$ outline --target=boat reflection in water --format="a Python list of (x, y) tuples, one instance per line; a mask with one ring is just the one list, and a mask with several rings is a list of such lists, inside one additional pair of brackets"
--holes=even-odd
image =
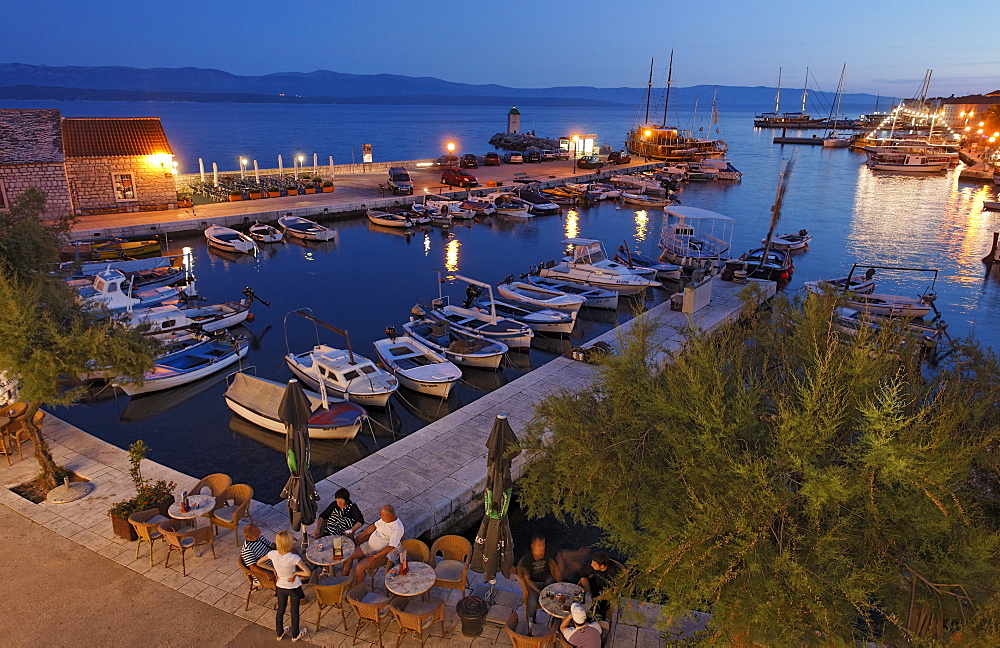
[(447, 399), (443, 399), (414, 391), (406, 388), (400, 388), (394, 395), (394, 401), (415, 417), (427, 423), (433, 422), (459, 409), (462, 405), (454, 391)]
[(532, 340), (532, 348), (554, 355), (561, 355), (567, 353), (571, 350), (573, 343), (569, 337), (558, 336), (554, 335), (550, 336), (546, 335), (535, 335)]
[(118, 419), (123, 422), (132, 422), (139, 421), (162, 414), (223, 382), (226, 376), (226, 372), (219, 372), (183, 386), (148, 394), (131, 397)]
[(492, 370), (480, 368), (463, 367), (462, 384), (477, 391), (485, 392), (489, 392), (499, 388), (505, 385), (510, 381), (502, 370)]
[[(365, 444), (363, 435), (368, 433), (367, 426), (360, 431), (355, 439), (347, 440), (332, 440), (310, 439), (310, 463), (313, 467), (318, 468), (329, 474), (348, 466), (371, 454)], [(286, 439), (285, 435), (272, 432), (247, 421), (234, 414), (229, 421), (229, 427), (231, 431), (283, 454), (286, 448)]]

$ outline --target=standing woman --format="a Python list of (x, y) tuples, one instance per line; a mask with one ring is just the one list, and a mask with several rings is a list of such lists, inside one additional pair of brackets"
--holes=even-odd
[[(278, 604), (276, 614), (276, 636), (279, 641), (291, 631), (292, 640), (297, 641), (306, 636), (306, 628), (299, 629), (299, 602), (304, 596), (301, 577), (308, 579), (311, 573), (299, 555), (292, 552), (293, 538), (289, 531), (283, 530), (277, 534), (275, 540), (276, 550), (272, 550), (258, 560), (257, 565), (268, 569), (266, 562), (270, 561), (276, 576), (277, 585), (276, 592)], [(291, 597), (291, 628), (282, 625), (287, 601)]]
[(352, 502), (349, 491), (345, 488), (340, 488), (335, 493), (334, 500), (320, 515), (317, 520), (317, 524), (314, 533), (314, 538), (331, 535), (347, 535), (352, 537), (364, 524), (364, 517), (356, 503)]

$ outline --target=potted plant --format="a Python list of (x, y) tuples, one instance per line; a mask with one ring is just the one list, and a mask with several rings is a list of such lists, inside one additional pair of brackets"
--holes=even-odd
[(130, 475), (136, 490), (136, 495), (131, 498), (117, 502), (108, 510), (114, 533), (118, 536), (130, 541), (138, 539), (133, 528), (127, 518), (134, 513), (154, 508), (158, 509), (162, 515), (166, 516), (170, 505), (174, 502), (173, 492), (176, 487), (176, 483), (163, 480), (154, 481), (143, 478), (141, 471), (141, 462), (150, 448), (142, 440), (138, 440), (129, 446)]
[(177, 195), (177, 207), (192, 207), (193, 203), (191, 194), (179, 193)]
[(259, 187), (250, 190), (249, 195), (251, 200), (256, 199), (260, 199), (262, 194), (261, 193), (261, 189)]
[(322, 185), (322, 192), (327, 193), (334, 192), (335, 188), (332, 181), (324, 181)]
[(229, 201), (233, 202), (234, 201), (238, 201), (242, 200), (242, 192), (236, 191), (231, 191), (229, 194)]
[(316, 188), (314, 184), (308, 184), (306, 185), (305, 186), (305, 194), (313, 194), (316, 192)]
[(289, 185), (291, 186), (286, 187), (286, 194), (289, 196), (293, 196), (298, 195), (299, 191), (297, 186)]
[(280, 196), (280, 189), (276, 188), (269, 188), (268, 191), (268, 197), (273, 198), (281, 197)]

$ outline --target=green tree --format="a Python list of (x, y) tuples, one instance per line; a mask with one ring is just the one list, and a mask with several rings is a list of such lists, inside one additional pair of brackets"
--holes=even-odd
[[(41, 431), (33, 423), (34, 414), (44, 405), (55, 406), (73, 404), (87, 390), (80, 378), (98, 371), (110, 376), (139, 376), (152, 365), (155, 344), (137, 331), (123, 326), (103, 308), (82, 308), (74, 291), (46, 274), (44, 264), (58, 258), (58, 235), (66, 225), (42, 221), (45, 198), (40, 192), (29, 190), (16, 200), (9, 211), (0, 212), (0, 312), (0, 370), (18, 378), (19, 397), (29, 406), (25, 415), (34, 448), (34, 455), (40, 466), (43, 485), (49, 488), (56, 486), (64, 470), (55, 464)], [(19, 241), (9, 241), (8, 236), (19, 236)]]
[(711, 628), (718, 640), (778, 645), (845, 644), (859, 639), (903, 637), (921, 615), (931, 620), (920, 636), (941, 636), (965, 618), (965, 637), (1000, 638), (988, 610), (996, 611), (1000, 540), (986, 510), (982, 485), (973, 480), (997, 448), (1000, 370), (994, 356), (967, 343), (960, 346), (947, 365), (927, 374), (914, 354), (919, 345), (897, 328), (858, 332), (848, 340), (831, 322), (834, 299), (809, 299), (799, 308), (779, 296), (769, 311), (748, 310), (746, 320), (707, 334), (686, 330), (683, 344), (663, 367), (650, 363), (649, 323), (639, 324), (619, 355), (607, 358), (593, 387), (581, 393), (553, 395), (539, 404), (525, 444), (532, 459), (519, 488), (530, 514), (552, 512), (603, 528), (608, 545), (627, 557), (630, 568), (624, 592), (663, 603), (669, 620), (696, 610), (712, 612)]

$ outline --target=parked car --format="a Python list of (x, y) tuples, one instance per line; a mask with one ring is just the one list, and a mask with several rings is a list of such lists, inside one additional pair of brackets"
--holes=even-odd
[(538, 150), (526, 150), (523, 155), (523, 161), (526, 163), (540, 163), (542, 159), (541, 156), (541, 152)]
[(388, 171), (388, 187), (394, 196), (402, 194), (407, 195), (413, 194), (413, 185), (410, 177), (406, 169), (401, 167), (391, 167)]
[(540, 151), (541, 159), (544, 161), (551, 161), (557, 159), (555, 151), (546, 149)]
[(466, 154), (462, 156), (459, 164), (460, 168), (478, 168), (478, 159), (476, 155), (472, 154)]
[(501, 163), (501, 159), (499, 154), (495, 152), (488, 152), (484, 157), (484, 166), (499, 166)]
[(505, 156), (505, 161), (509, 164), (522, 164), (524, 161), (522, 154), (519, 152), (514, 151), (512, 152), (508, 152)]
[(599, 169), (603, 167), (604, 163), (599, 156), (590, 155), (581, 157), (576, 163), (576, 167), (583, 169)]
[(439, 157), (436, 162), (437, 165), (443, 167), (453, 167), (458, 166), (459, 162), (458, 156), (446, 154)]
[(627, 164), (631, 162), (631, 156), (624, 150), (610, 152), (607, 158), (608, 164)]
[(452, 186), (467, 187), (473, 187), (479, 184), (476, 177), (464, 169), (444, 169), (442, 172), (441, 183)]
[(570, 150), (566, 149), (560, 149), (554, 152), (557, 160), (569, 160), (571, 156)]

